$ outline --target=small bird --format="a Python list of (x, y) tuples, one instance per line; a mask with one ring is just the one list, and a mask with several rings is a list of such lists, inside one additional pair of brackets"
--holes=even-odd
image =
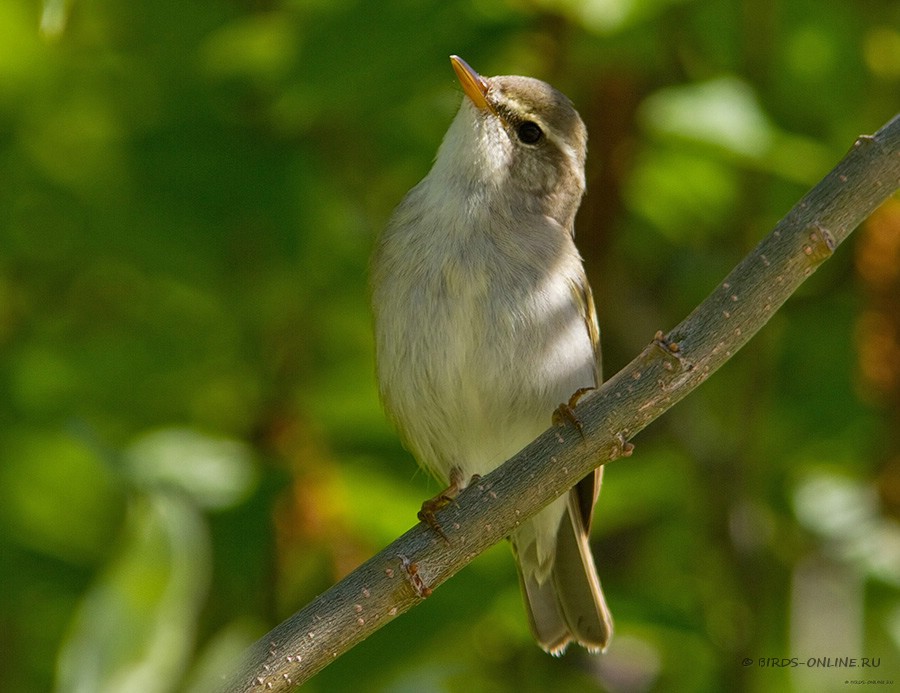
[[(377, 241), (370, 268), (379, 390), (386, 411), (418, 463), (449, 488), (425, 505), (419, 517), (433, 517), (433, 508), (457, 494), (473, 477), (493, 470), (545, 431), (561, 402), (600, 383), (599, 331), (592, 295), (574, 239), (574, 219), (585, 189), (586, 128), (569, 99), (542, 80), (518, 76), (482, 77), (457, 55), (450, 58), (465, 95), (428, 174), (404, 197)], [(543, 649), (558, 656), (573, 641), (593, 652), (605, 650), (613, 629), (588, 542), (592, 511), (600, 489), (602, 467), (515, 530), (510, 536), (533, 635)]]

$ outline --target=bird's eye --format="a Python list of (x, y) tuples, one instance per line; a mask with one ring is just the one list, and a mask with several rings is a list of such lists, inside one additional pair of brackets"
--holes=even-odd
[(517, 135), (520, 141), (526, 144), (536, 144), (543, 136), (543, 132), (539, 125), (532, 121), (525, 121), (517, 126)]

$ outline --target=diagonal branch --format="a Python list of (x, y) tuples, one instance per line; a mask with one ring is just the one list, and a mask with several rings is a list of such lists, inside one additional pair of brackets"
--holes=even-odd
[(228, 693), (291, 690), (393, 618), (411, 608), (487, 548), (505, 538), (516, 526), (552, 501), (597, 466), (630, 453), (632, 437), (702, 383), (758, 331), (797, 288), (873, 210), (900, 187), (900, 113), (873, 136), (861, 136), (841, 162), (784, 217), (773, 230), (686, 319), (665, 335), (660, 332), (632, 362), (579, 403), (577, 410), (584, 436), (570, 426), (552, 427), (521, 452), (461, 494), (438, 518), (449, 538), (449, 545), (424, 525), (417, 525), (249, 648), (222, 689)]

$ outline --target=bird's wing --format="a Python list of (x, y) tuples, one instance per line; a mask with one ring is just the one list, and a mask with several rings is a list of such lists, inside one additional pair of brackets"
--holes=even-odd
[[(578, 280), (571, 283), (572, 292), (590, 338), (594, 354), (594, 386), (598, 387), (602, 381), (601, 348), (599, 327), (592, 292), (586, 277), (582, 271)], [(603, 467), (601, 466), (580, 481), (573, 490), (577, 498), (578, 506), (585, 530), (589, 533), (594, 508), (600, 492), (602, 477)]]

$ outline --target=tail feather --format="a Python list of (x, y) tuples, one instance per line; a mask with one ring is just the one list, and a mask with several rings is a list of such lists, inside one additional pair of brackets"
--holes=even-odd
[(604, 597), (588, 541), (588, 536), (575, 489), (569, 492), (567, 510), (560, 523), (553, 565), (548, 578), (539, 582), (536, 571), (528, 571), (523, 568), (521, 558), (517, 562), (531, 628), (535, 639), (542, 648), (554, 655), (560, 655), (570, 642), (575, 642), (593, 652), (605, 651), (612, 635), (612, 619)]
[(561, 655), (572, 638), (571, 632), (563, 616), (556, 597), (556, 588), (553, 582), (548, 580), (541, 585), (534, 576), (525, 576), (520, 568), (519, 574), (530, 626), (534, 638), (542, 649), (554, 655)]

